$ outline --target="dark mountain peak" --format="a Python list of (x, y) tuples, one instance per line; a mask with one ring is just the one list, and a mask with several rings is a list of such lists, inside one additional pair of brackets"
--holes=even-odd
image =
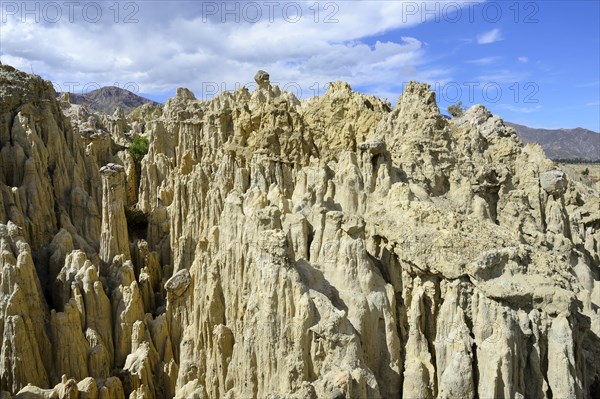
[(130, 112), (134, 109), (145, 104), (149, 104), (156, 107), (162, 107), (162, 104), (156, 102), (140, 96), (128, 90), (115, 86), (108, 86), (88, 92), (84, 94), (75, 94), (71, 93), (70, 100), (72, 104), (87, 105), (90, 109), (110, 115), (114, 113), (117, 108), (122, 108), (127, 115)]
[(533, 143), (538, 143), (545, 150), (546, 156), (554, 160), (577, 160), (589, 162), (594, 161), (600, 161), (600, 134), (591, 130), (579, 127), (575, 128), (548, 129), (534, 128), (518, 124), (506, 122), (508, 125), (513, 127), (524, 144)]

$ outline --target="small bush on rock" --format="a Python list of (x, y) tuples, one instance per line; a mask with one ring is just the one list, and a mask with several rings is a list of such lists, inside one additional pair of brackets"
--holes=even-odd
[(134, 136), (130, 144), (128, 149), (130, 153), (134, 159), (136, 163), (140, 163), (143, 158), (148, 152), (149, 147), (149, 143), (147, 138), (142, 136)]

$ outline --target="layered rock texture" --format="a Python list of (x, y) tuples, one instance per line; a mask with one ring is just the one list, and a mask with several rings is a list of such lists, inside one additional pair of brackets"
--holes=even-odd
[[(0, 65), (0, 388), (3, 398), (519, 398), (596, 398), (600, 390), (600, 201), (598, 193), (569, 178), (545, 157), (539, 146), (522, 146), (513, 129), (479, 105), (450, 122), (440, 115), (433, 92), (424, 84), (410, 83), (394, 107), (374, 97), (353, 92), (347, 83), (333, 82), (323, 97), (302, 101), (270, 84), (267, 72), (257, 73), (258, 89), (223, 93), (211, 101), (200, 101), (184, 88), (161, 109), (147, 105), (128, 114), (99, 115), (62, 97), (58, 102), (49, 82)], [(133, 135), (146, 135), (151, 146), (140, 164), (126, 150)]]

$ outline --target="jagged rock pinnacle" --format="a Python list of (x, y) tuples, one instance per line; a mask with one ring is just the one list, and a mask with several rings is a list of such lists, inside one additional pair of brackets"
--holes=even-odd
[(190, 90), (186, 88), (177, 88), (176, 93), (176, 97), (177, 99), (186, 100), (196, 100), (194, 93)]
[[(0, 72), (0, 250), (0, 390), (17, 397), (182, 398), (469, 398), (591, 398), (600, 384), (600, 197), (597, 190), (564, 173), (536, 146), (522, 146), (513, 129), (482, 106), (473, 107), (460, 118), (445, 120), (428, 85), (411, 81), (394, 108), (375, 96), (354, 92), (347, 83), (334, 82), (323, 96), (299, 101), (291, 93), (271, 87), (268, 74), (260, 70), (256, 77), (259, 90), (241, 89), (198, 102), (188, 89), (179, 89), (163, 110), (138, 109), (124, 117), (97, 114), (75, 105), (60, 107), (50, 83), (2, 65)], [(136, 161), (126, 149), (135, 134), (143, 134), (150, 146)]]
[(125, 215), (125, 168), (121, 165), (110, 163), (100, 169), (100, 173), (102, 181), (102, 227), (100, 241), (100, 258), (106, 265), (110, 265), (116, 255), (123, 254), (127, 260), (130, 258), (129, 244), (127, 222)]

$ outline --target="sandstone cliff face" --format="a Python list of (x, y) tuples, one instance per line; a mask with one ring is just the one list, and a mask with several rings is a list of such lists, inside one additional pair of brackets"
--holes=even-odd
[[(270, 84), (268, 74), (257, 74), (258, 90), (224, 93), (210, 101), (199, 101), (184, 88), (158, 112), (146, 107), (125, 115), (102, 116), (52, 97), (49, 83), (0, 65), (2, 123), (0, 127), (0, 338), (0, 389), (15, 397), (124, 398), (592, 398), (600, 389), (600, 203), (599, 196), (569, 179), (535, 145), (522, 148), (515, 132), (481, 106), (475, 106), (458, 119), (447, 121), (439, 113), (434, 96), (424, 84), (410, 83), (394, 108), (376, 98), (353, 92), (347, 84), (333, 83), (323, 97), (301, 102)], [(138, 166), (124, 150), (131, 134), (144, 134), (150, 139), (150, 150)], [(133, 226), (125, 208), (145, 211), (148, 226)]]

